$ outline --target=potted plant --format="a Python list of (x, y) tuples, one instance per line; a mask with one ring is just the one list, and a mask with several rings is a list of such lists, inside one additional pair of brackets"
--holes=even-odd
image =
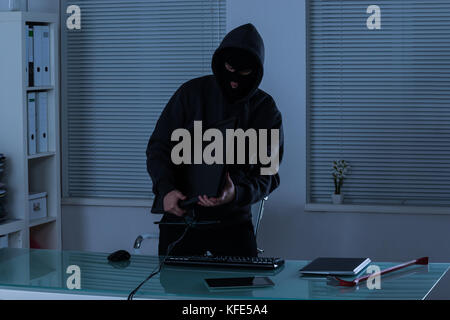
[(332, 174), (334, 182), (335, 189), (333, 194), (332, 195), (332, 200), (333, 204), (342, 204), (343, 202), (344, 196), (341, 189), (343, 184), (344, 179), (350, 168), (349, 164), (344, 160), (334, 160), (333, 163), (332, 170), (333, 168)]

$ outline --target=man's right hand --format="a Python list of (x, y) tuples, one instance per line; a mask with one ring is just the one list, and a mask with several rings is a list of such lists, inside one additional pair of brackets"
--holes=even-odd
[(180, 191), (176, 190), (172, 190), (172, 191), (166, 194), (163, 201), (164, 207), (164, 211), (168, 212), (180, 217), (184, 215), (186, 212), (186, 210), (180, 208), (178, 205), (179, 200), (185, 200), (186, 196), (181, 193)]

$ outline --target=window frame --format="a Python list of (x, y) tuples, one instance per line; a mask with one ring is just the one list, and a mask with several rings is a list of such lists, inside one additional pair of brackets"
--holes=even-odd
[(311, 94), (310, 82), (311, 78), (311, 64), (310, 66), (311, 57), (309, 48), (310, 40), (310, 19), (311, 3), (317, 0), (305, 0), (305, 55), (306, 59), (305, 70), (306, 74), (305, 77), (306, 81), (305, 90), (305, 123), (306, 149), (305, 156), (306, 160), (305, 171), (306, 182), (304, 211), (311, 213), (349, 213), (388, 214), (423, 215), (450, 215), (450, 206), (411, 205), (399, 205), (359, 204), (347, 204), (319, 203), (311, 201), (311, 177), (310, 173), (311, 159)]

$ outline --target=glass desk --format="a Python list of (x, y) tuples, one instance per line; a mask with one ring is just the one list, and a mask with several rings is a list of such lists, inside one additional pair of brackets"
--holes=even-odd
[[(284, 266), (279, 271), (254, 271), (218, 268), (164, 266), (162, 272), (151, 279), (135, 294), (135, 299), (232, 299), (236, 300), (249, 299), (424, 299), (447, 271), (450, 264), (432, 263), (427, 266), (413, 266), (381, 277), (381, 289), (368, 289), (365, 283), (356, 288), (350, 288), (330, 286), (324, 278), (307, 278), (300, 276), (298, 270), (309, 262), (306, 261), (287, 260)], [(128, 295), (140, 282), (146, 278), (159, 262), (158, 257), (133, 254), (128, 264), (112, 264), (107, 261), (107, 253), (4, 248), (0, 250), (0, 298), (15, 299), (12, 295), (8, 297), (8, 292), (19, 292), (19, 298), (29, 292), (36, 294), (54, 294), (61, 298), (61, 294), (126, 299)], [(264, 288), (231, 290), (220, 292), (210, 292), (203, 281), (207, 278), (228, 277), (240, 277), (268, 276), (276, 283), (274, 287)], [(70, 265), (76, 265), (80, 268), (81, 289), (67, 289), (67, 280), (73, 273), (65, 273)], [(374, 263), (383, 269), (398, 263)]]

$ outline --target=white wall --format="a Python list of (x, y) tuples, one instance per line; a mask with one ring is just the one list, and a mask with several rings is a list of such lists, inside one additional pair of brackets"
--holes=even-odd
[[(261, 86), (273, 96), (284, 117), (285, 137), (285, 157), (280, 170), (281, 180), (281, 187), (274, 192), (267, 204), (259, 236), (259, 246), (265, 249), (265, 255), (299, 259), (311, 259), (318, 256), (367, 256), (377, 260), (405, 260), (427, 255), (434, 261), (450, 261), (450, 253), (448, 249), (450, 216), (410, 215), (371, 214), (353, 213), (308, 213), (303, 210), (305, 203), (305, 175), (306, 171), (305, 150), (305, 19), (304, 0), (227, 0), (227, 30), (248, 22), (254, 23), (265, 40), (266, 50), (265, 76)], [(71, 249), (108, 252), (118, 249), (131, 250), (133, 241), (139, 233), (157, 230), (152, 223), (155, 217), (144, 208), (131, 208), (63, 206), (62, 213), (63, 231), (63, 249)], [(156, 242), (143, 244), (151, 252), (155, 252)]]
[[(28, 0), (28, 6), (29, 10), (27, 11), (35, 12), (59, 13), (59, 0)], [(8, 10), (8, 8), (9, 0), (0, 0), (0, 11)]]
[(59, 13), (59, 7), (60, 1), (58, 0), (28, 0), (28, 3), (29, 11), (38, 12)]
[[(160, 216), (149, 213), (149, 209), (143, 208), (115, 207), (85, 206), (62, 206), (62, 237), (63, 249), (70, 250), (81, 250), (103, 252), (110, 252), (121, 249), (127, 250), (133, 253), (133, 245), (136, 238), (139, 234), (147, 233), (158, 234), (157, 226), (152, 222), (159, 220)], [(148, 254), (157, 254), (157, 240), (146, 240), (142, 245), (141, 253)]]

